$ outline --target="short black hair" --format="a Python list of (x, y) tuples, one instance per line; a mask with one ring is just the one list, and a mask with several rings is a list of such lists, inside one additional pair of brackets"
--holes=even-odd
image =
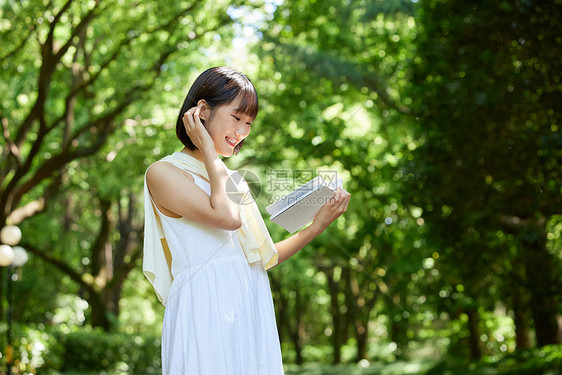
[[(187, 95), (179, 112), (176, 127), (176, 134), (179, 140), (190, 150), (195, 150), (196, 147), (187, 134), (184, 126), (183, 119), (184, 114), (191, 108), (196, 106), (200, 99), (205, 100), (211, 108), (211, 111), (219, 106), (231, 103), (240, 97), (240, 104), (236, 111), (242, 113), (254, 119), (257, 115), (259, 105), (257, 91), (248, 77), (242, 73), (227, 67), (214, 67), (208, 69), (198, 76), (191, 87)], [(236, 145), (234, 151), (235, 155), (239, 152), (244, 142), (244, 139)]]

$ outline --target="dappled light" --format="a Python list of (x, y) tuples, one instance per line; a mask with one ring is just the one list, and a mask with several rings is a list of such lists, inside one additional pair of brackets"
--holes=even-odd
[(243, 172), (275, 243), (289, 237), (286, 230), (270, 221), (265, 208), (317, 175), (336, 174), (352, 196), (347, 211), (294, 257), (268, 271), (285, 374), (461, 374), (554, 374), (562, 371), (562, 176), (561, 78), (562, 23), (560, 1), (515, 1), (471, 2), (447, 0), (355, 0), (175, 1), (5, 1), (0, 6), (0, 149), (0, 228), (4, 228), (0, 252), (0, 374), (161, 374), (161, 337), (164, 309), (143, 273), (143, 178), (148, 165), (182, 148), (175, 134), (178, 111), (191, 84), (202, 71), (213, 66), (230, 66), (246, 74), (258, 90), (260, 109), (240, 153), (224, 160), (228, 167)]

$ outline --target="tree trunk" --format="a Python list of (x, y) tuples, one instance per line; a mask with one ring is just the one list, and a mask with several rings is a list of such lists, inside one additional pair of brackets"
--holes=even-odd
[(361, 313), (356, 320), (355, 328), (357, 347), (357, 354), (356, 361), (358, 362), (363, 359), (369, 359), (367, 349), (367, 344), (369, 336), (368, 325), (370, 318), (371, 312), (374, 306), (377, 299), (378, 294), (374, 293), (370, 298), (366, 299), (365, 304), (362, 309)]
[(465, 310), (468, 317), (468, 327), (470, 335), (468, 339), (471, 356), (472, 358), (477, 360), (481, 358), (482, 354), (480, 347), (479, 315), (476, 308), (470, 308)]
[(347, 342), (349, 338), (350, 332), (353, 328), (356, 320), (358, 316), (358, 311), (356, 298), (354, 294), (353, 287), (351, 279), (351, 269), (347, 264), (342, 270), (342, 277), (345, 281), (344, 285), (345, 301), (347, 309), (345, 312), (343, 325), (344, 327), (342, 341)]
[(299, 365), (304, 364), (304, 358), (302, 352), (302, 345), (304, 333), (304, 312), (302, 306), (301, 296), (298, 292), (298, 289), (295, 290), (295, 301), (294, 317), (295, 325), (291, 326), (289, 315), (289, 302), (285, 294), (283, 294), (281, 285), (273, 275), (269, 274), (272, 288), (276, 293), (278, 303), (276, 304), (278, 330), (281, 343), (282, 341), (282, 333), (284, 328), (286, 333), (287, 332), (295, 350), (295, 362)]
[(363, 359), (368, 359), (367, 350), (368, 328), (368, 315), (366, 319), (356, 319), (356, 340), (357, 350), (356, 363)]
[(525, 349), (530, 348), (530, 341), (528, 319), (526, 306), (522, 302), (522, 297), (521, 292), (516, 290), (513, 297), (513, 307), (514, 319), (516, 338), (516, 349)]
[(120, 285), (117, 287), (112, 288), (111, 292), (108, 299), (108, 306), (111, 312), (115, 317), (116, 318), (118, 318), (120, 313), (120, 300), (121, 298), (122, 286)]
[(108, 332), (112, 329), (112, 324), (108, 317), (108, 313), (107, 306), (104, 302), (102, 296), (98, 293), (89, 290), (87, 294), (87, 300), (90, 306), (91, 310), (91, 323), (93, 327), (101, 327), (104, 331)]
[(302, 338), (304, 334), (303, 314), (301, 301), (301, 297), (297, 290), (294, 291), (296, 292), (295, 299), (295, 310), (296, 328), (293, 332), (292, 337), (295, 350), (296, 358), (296, 364), (301, 366), (304, 362), (302, 354)]
[[(390, 320), (391, 318), (390, 327), (390, 337), (393, 342), (396, 343), (398, 349), (396, 354), (401, 354), (407, 342), (407, 337), (405, 328), (405, 324), (403, 320), (397, 318), (400, 313), (391, 309)], [(394, 316), (391, 315), (394, 314)]]
[(3, 306), (4, 296), (3, 292), (4, 280), (4, 268), (6, 267), (0, 267), (0, 322), (3, 322), (4, 320), (4, 310)]
[(562, 342), (562, 315), (558, 314), (556, 317), (556, 318), (558, 321), (558, 342)]
[(534, 323), (536, 338), (538, 347), (557, 343), (557, 333), (558, 327), (557, 318), (559, 297), (560, 289), (556, 280), (553, 269), (553, 264), (556, 262), (546, 249), (546, 230), (545, 226), (546, 220), (544, 219), (534, 221), (523, 230), (519, 237), (521, 242), (523, 255), (526, 265), (526, 272), (528, 289), (530, 294), (530, 308)]
[(339, 308), (338, 297), (339, 291), (338, 284), (334, 278), (334, 270), (333, 266), (328, 266), (325, 270), (327, 277), (329, 292), (331, 297), (330, 310), (332, 316), (333, 326), (332, 338), (333, 356), (333, 364), (336, 365), (340, 363), (341, 359), (341, 348), (342, 344), (341, 339), (341, 326), (340, 328), (341, 322)]
[(286, 301), (283, 297), (281, 288), (274, 274), (270, 272), (268, 274), (270, 282), (271, 287), (273, 291), (273, 295), (275, 307), (275, 311), (277, 312), (277, 320), (276, 318), (277, 325), (277, 329), (280, 343), (283, 343), (283, 330), (286, 325), (287, 320), (286, 315)]
[[(363, 359), (368, 359), (367, 347), (368, 335), (368, 325), (370, 313), (375, 303), (377, 294), (372, 290), (373, 295), (369, 295), (370, 288), (360, 288), (356, 275), (349, 266), (342, 269), (342, 277), (345, 281), (345, 290), (346, 304), (348, 309), (345, 315), (347, 321), (351, 322), (354, 329), (353, 331), (355, 336), (357, 352), (356, 357), (356, 363)], [(367, 278), (366, 283), (371, 285), (371, 280)]]

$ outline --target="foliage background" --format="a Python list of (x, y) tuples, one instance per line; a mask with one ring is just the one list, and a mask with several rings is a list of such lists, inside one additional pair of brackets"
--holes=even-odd
[[(250, 170), (261, 178), (260, 194), (256, 198), (261, 209), (320, 170), (337, 170), (353, 197), (347, 213), (296, 256), (269, 272), (287, 373), (553, 373), (561, 368), (561, 323), (562, 137), (559, 106), (562, 88), (560, 80), (561, 1), (461, 2), (442, 0), (392, 1), (265, 1), (87, 2), (3, 1), (0, 12), (0, 76), (1, 102), (0, 223), (17, 224), (23, 231), (22, 245), (30, 252), (30, 262), (13, 277), (14, 358), (7, 354), (3, 322), (0, 364), (13, 363), (12, 373), (159, 373), (159, 336), (163, 309), (141, 272), (142, 238), (142, 176), (148, 164), (180, 148), (173, 131), (178, 110), (192, 80), (208, 66), (228, 65), (246, 73), (258, 89), (262, 106), (242, 153), (227, 161), (230, 167)], [(6, 322), (7, 269), (0, 276), (0, 321)], [(287, 237), (282, 228), (267, 223), (275, 241)]]

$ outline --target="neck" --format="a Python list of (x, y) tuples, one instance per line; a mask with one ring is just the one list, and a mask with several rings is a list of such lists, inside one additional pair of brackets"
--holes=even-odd
[(191, 156), (202, 162), (204, 162), (204, 160), (202, 154), (199, 149), (191, 150), (185, 147), (181, 150), (181, 152)]
[(199, 149), (191, 150), (186, 147), (184, 147), (180, 152), (188, 155), (193, 157), (198, 160), (204, 163), (205, 161), (205, 159), (203, 157), (203, 155)]

